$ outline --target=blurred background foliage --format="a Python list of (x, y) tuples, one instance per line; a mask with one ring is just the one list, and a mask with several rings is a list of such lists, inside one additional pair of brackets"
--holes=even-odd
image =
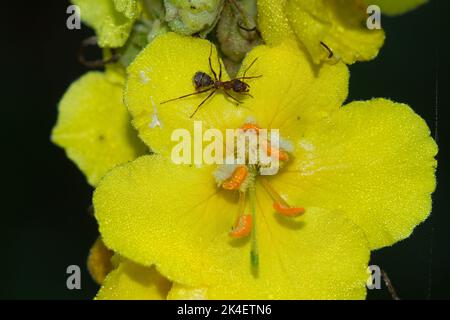
[[(0, 245), (1, 249), (0, 278), (0, 299), (91, 299), (98, 289), (86, 270), (86, 258), (90, 247), (97, 237), (97, 225), (88, 212), (91, 201), (92, 190), (74, 164), (65, 157), (64, 151), (51, 144), (49, 139), (50, 131), (55, 122), (57, 103), (70, 83), (87, 71), (76, 59), (80, 42), (92, 34), (91, 30), (83, 26), (81, 30), (67, 30), (66, 25), (68, 1), (53, 0), (40, 4), (32, 2), (9, 1), (4, 4), (1, 32), (1, 80), (2, 96), (0, 109), (2, 122), (2, 193)], [(374, 97), (384, 97), (409, 104), (426, 120), (435, 136), (439, 131), (439, 149), (438, 188), (434, 195), (434, 207), (431, 217), (423, 224), (419, 226), (410, 238), (391, 247), (373, 253), (371, 263), (379, 265), (387, 271), (400, 297), (408, 299), (436, 299), (449, 298), (450, 272), (450, 218), (446, 196), (448, 188), (448, 143), (442, 135), (448, 129), (449, 47), (448, 34), (449, 28), (450, 0), (432, 0), (427, 5), (405, 15), (393, 18), (383, 17), (382, 24), (387, 34), (387, 40), (378, 58), (373, 61), (352, 65), (349, 101)], [(82, 268), (82, 289), (69, 291), (66, 287), (66, 268), (74, 263)], [(369, 291), (368, 299), (390, 299), (389, 293), (384, 289)], [(436, 103), (439, 114), (436, 122)]]

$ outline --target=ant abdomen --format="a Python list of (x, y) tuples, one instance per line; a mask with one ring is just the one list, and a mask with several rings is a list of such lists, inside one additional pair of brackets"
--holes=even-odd
[(193, 82), (196, 90), (208, 87), (214, 84), (214, 82), (212, 78), (207, 74), (203, 72), (197, 71), (199, 72), (196, 72), (193, 78)]
[(232, 80), (233, 87), (232, 85), (233, 92), (234, 91), (238, 93), (247, 92), (249, 91), (249, 85), (244, 82), (240, 80), (236, 79), (234, 80)]

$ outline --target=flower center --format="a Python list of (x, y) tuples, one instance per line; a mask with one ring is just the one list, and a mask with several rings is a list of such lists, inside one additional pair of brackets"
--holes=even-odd
[[(239, 151), (234, 148), (231, 150), (227, 150), (227, 156), (238, 154), (237, 158), (242, 161), (237, 164), (225, 164), (218, 167), (214, 174), (217, 183), (219, 187), (225, 190), (239, 192), (239, 200), (237, 216), (234, 226), (229, 233), (230, 238), (240, 238), (251, 237), (251, 261), (253, 266), (257, 267), (259, 258), (258, 253), (256, 235), (256, 212), (255, 197), (256, 183), (259, 183), (273, 201), (272, 206), (276, 213), (288, 217), (295, 217), (304, 213), (304, 208), (291, 206), (272, 186), (269, 181), (265, 176), (267, 174), (265, 170), (275, 165), (282, 167), (288, 162), (290, 157), (289, 152), (292, 152), (292, 147), (288, 142), (279, 137), (275, 144), (272, 139), (262, 135), (262, 129), (253, 123), (246, 123), (241, 127), (240, 134), (251, 140), (245, 152), (241, 152), (239, 157)], [(256, 161), (254, 155), (259, 154)], [(238, 134), (237, 141), (241, 138)]]

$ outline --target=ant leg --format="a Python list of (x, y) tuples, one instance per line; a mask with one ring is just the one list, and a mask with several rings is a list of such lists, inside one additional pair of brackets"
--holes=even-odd
[(249, 93), (241, 93), (241, 95), (250, 96), (248, 97), (255, 98)]
[(197, 112), (204, 103), (213, 96), (213, 94), (218, 90), (216, 89), (214, 90), (199, 104), (194, 111), (190, 116), (189, 118), (192, 118)]
[(218, 80), (221, 81), (222, 75), (222, 66), (220, 60), (218, 52), (217, 54), (217, 59), (219, 66), (219, 76)]
[(252, 62), (246, 69), (243, 74), (243, 78), (245, 78), (247, 71), (253, 66), (256, 61), (257, 61), (258, 57), (256, 57)]
[(210, 69), (213, 74), (216, 81), (218, 80), (216, 73), (213, 68), (212, 65), (211, 59), (212, 53), (212, 46), (213, 46), (211, 43), (210, 49), (209, 58), (208, 58)]
[(78, 61), (84, 66), (90, 68), (99, 68), (103, 67), (108, 64), (111, 63), (117, 62), (119, 60), (120, 56), (114, 49), (111, 49), (111, 57), (107, 59), (91, 60), (86, 59), (84, 55), (85, 51), (85, 48), (89, 46), (96, 46), (98, 45), (97, 36), (93, 36), (83, 40), (79, 49), (78, 54)]
[(230, 94), (226, 91), (223, 92), (229, 97), (236, 102), (238, 103), (236, 104), (241, 104), (242, 102), (237, 99)]
[(160, 104), (164, 104), (169, 102), (181, 99), (187, 97), (203, 93), (210, 91), (214, 87), (210, 87), (210, 88), (199, 91), (192, 93), (188, 94), (175, 98), (171, 99), (161, 102), (160, 103)]

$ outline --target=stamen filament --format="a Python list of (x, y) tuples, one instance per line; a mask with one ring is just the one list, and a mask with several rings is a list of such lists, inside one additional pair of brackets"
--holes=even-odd
[(277, 202), (286, 207), (290, 207), (288, 203), (275, 191), (267, 179), (260, 175), (259, 180), (265, 190), (274, 201)]
[(267, 179), (261, 176), (259, 179), (263, 187), (272, 199), (274, 200), (273, 207), (276, 211), (276, 212), (285, 216), (294, 217), (299, 215), (305, 212), (304, 208), (298, 207), (291, 207), (273, 188)]
[(240, 190), (239, 195), (238, 210), (236, 218), (236, 222), (234, 228), (229, 232), (230, 237), (235, 238), (240, 238), (249, 235), (251, 231), (251, 223), (252, 223), (250, 215), (245, 215), (243, 214), (245, 210), (246, 200), (246, 193), (241, 191)]
[(241, 191), (239, 193), (238, 212), (238, 217), (243, 214), (244, 210), (245, 212), (246, 197), (246, 193)]

